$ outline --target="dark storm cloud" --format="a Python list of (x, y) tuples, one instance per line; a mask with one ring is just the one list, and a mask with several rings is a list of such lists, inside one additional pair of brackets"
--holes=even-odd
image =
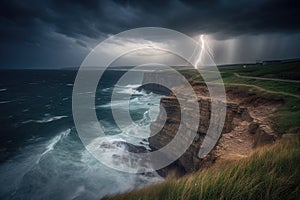
[[(206, 33), (213, 34), (220, 39), (247, 34), (255, 34), (276, 33), (289, 34), (298, 33), (300, 28), (299, 16), (298, 11), (300, 3), (297, 1), (284, 1), (274, 0), (270, 1), (258, 0), (250, 1), (242, 0), (238, 1), (220, 0), (208, 0), (200, 1), (184, 0), (170, 1), (154, 0), (150, 1), (142, 0), (87, 1), (83, 0), (46, 0), (42, 1), (29, 0), (25, 1), (11, 0), (1, 1), (0, 12), (0, 36), (1, 46), (0, 50), (1, 54), (2, 65), (10, 65), (12, 57), (12, 55), (21, 55), (25, 48), (32, 52), (32, 54), (44, 52), (49, 55), (53, 55), (68, 52), (71, 57), (82, 57), (88, 52), (89, 48), (110, 34), (114, 34), (132, 28), (147, 26), (160, 26), (177, 30), (192, 35), (202, 32)], [(67, 62), (58, 64), (77, 64), (77, 62)], [(47, 60), (47, 56), (44, 56), (49, 65), (54, 59)], [(78, 53), (70, 48), (76, 47), (79, 48)], [(37, 66), (39, 62), (35, 63), (32, 64)], [(29, 55), (30, 51), (25, 53)], [(24, 63), (26, 56), (22, 62)]]
[(92, 0), (88, 5), (83, 1), (67, 1), (62, 4), (61, 1), (55, 1), (50, 4), (51, 8), (56, 11), (56, 18), (52, 19), (55, 26), (61, 32), (71, 36), (75, 34), (82, 34), (91, 37), (97, 37), (99, 32), (106, 33), (116, 33), (131, 28), (143, 26), (163, 26), (169, 28), (173, 28), (191, 34), (195, 32), (203, 31), (211, 33), (220, 32), (229, 35), (274, 32), (288, 32), (299, 31), (300, 26), (298, 9), (300, 4), (299, 1), (288, 1), (278, 0), (266, 1), (262, 0), (250, 1), (217, 1), (213, 0), (199, 1), (184, 0), (180, 1), (150, 1), (136, 0), (128, 1), (124, 0), (106, 1), (97, 2)]
[[(183, 17), (180, 21), (173, 24), (175, 26), (182, 27), (189, 32), (203, 30), (209, 32), (220, 32), (227, 35), (254, 34), (276, 32), (290, 32), (299, 31), (300, 26), (299, 19), (298, 21), (300, 15), (298, 11), (300, 5), (299, 1), (285, 1), (275, 0), (269, 1), (260, 0), (256, 1), (216, 1), (208, 5), (208, 1), (203, 2), (193, 1), (183, 1), (192, 8), (191, 12)], [(191, 23), (184, 26), (187, 21), (191, 21)]]

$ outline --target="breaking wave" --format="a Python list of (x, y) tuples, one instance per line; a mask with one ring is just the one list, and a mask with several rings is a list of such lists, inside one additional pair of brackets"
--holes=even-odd
[(40, 123), (46, 123), (62, 119), (63, 118), (69, 117), (64, 115), (63, 115), (61, 116), (47, 116), (41, 119), (37, 120), (27, 120), (22, 122), (22, 124), (26, 124), (31, 122)]

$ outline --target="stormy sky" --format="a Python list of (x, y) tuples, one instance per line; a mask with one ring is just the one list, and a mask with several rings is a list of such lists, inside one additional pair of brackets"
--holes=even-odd
[(0, 51), (0, 68), (51, 68), (78, 67), (87, 54), (100, 42), (111, 35), (134, 28), (143, 27), (162, 27), (177, 30), (195, 38), (202, 34), (206, 35), (214, 56), (214, 60), (218, 64), (252, 62), (259, 60), (294, 58), (300, 57), (300, 11), (300, 2), (296, 0), (292, 1), (286, 0), (208, 0), (197, 1), (189, 0), (124, 0), (104, 1), (89, 0), (2, 0), (0, 8), (0, 38), (1, 42)]

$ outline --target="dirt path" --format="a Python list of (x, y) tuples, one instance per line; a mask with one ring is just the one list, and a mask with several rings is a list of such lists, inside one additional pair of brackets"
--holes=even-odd
[(234, 73), (235, 76), (239, 78), (250, 79), (265, 80), (275, 81), (284, 82), (296, 83), (300, 83), (300, 80), (296, 80), (284, 79), (268, 78), (260, 77), (247, 76), (239, 75), (238, 73)]

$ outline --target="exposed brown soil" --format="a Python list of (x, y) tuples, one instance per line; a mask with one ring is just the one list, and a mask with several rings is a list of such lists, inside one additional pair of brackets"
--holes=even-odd
[(277, 100), (267, 99), (258, 95), (254, 93), (248, 93), (244, 91), (239, 91), (233, 88), (229, 88), (226, 93), (227, 97), (227, 101), (236, 103), (247, 108), (250, 115), (253, 119), (253, 122), (241, 121), (237, 121), (234, 129), (230, 132), (222, 135), (217, 146), (215, 150), (216, 162), (220, 161), (237, 160), (246, 157), (250, 156), (254, 151), (255, 147), (260, 146), (256, 144), (257, 137), (252, 127), (258, 124), (265, 129), (268, 134), (278, 134), (271, 129), (273, 123), (271, 119), (272, 115), (279, 107), (283, 105), (283, 101)]
[(253, 135), (251, 135), (248, 131), (249, 122), (244, 121), (241, 124), (234, 128), (234, 130), (229, 133), (223, 134), (219, 141), (219, 143), (216, 148), (215, 153), (216, 157), (217, 157), (216, 161), (225, 160), (236, 160), (249, 156), (253, 151)]

